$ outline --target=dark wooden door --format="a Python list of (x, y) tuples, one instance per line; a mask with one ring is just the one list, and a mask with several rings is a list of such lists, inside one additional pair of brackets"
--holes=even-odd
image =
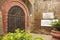
[(14, 32), (16, 30), (14, 29), (20, 28), (21, 29), (25, 29), (25, 15), (23, 9), (18, 6), (15, 6), (11, 8), (8, 13), (8, 32)]

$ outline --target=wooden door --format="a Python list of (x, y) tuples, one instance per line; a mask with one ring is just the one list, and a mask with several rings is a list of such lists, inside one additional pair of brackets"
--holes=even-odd
[(23, 30), (25, 29), (25, 14), (23, 10), (23, 9), (18, 6), (15, 6), (11, 8), (8, 13), (8, 32), (14, 32), (15, 30), (15, 29), (19, 28)]

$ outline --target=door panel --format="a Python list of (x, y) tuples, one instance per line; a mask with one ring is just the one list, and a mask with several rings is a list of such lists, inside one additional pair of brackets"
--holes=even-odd
[(8, 13), (8, 32), (14, 32), (14, 30), (18, 28), (23, 29), (25, 29), (25, 15), (23, 10), (21, 10), (23, 9), (18, 6), (15, 6), (11, 8)]

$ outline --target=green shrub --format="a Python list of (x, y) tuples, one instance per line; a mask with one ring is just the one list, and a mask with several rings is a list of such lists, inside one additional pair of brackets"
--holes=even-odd
[(58, 31), (60, 31), (60, 20), (56, 21), (51, 22), (51, 26), (57, 30)]
[(35, 40), (44, 40), (43, 37), (36, 37)]
[[(32, 37), (30, 33), (26, 32), (25, 32), (22, 30), (17, 29), (16, 31), (15, 29), (15, 33), (9, 33), (2, 38), (2, 40), (32, 40)], [(42, 40), (42, 38), (37, 38), (35, 39), (37, 40), (37, 39)]]
[(0, 36), (0, 40), (2, 40), (2, 36)]

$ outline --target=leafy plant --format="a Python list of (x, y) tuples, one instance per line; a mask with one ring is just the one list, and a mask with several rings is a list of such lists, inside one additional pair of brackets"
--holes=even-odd
[[(26, 32), (24, 32), (24, 30), (17, 29), (16, 31), (15, 29), (15, 33), (9, 33), (2, 38), (2, 40), (32, 40), (32, 35), (30, 33)], [(37, 39), (42, 40), (44, 39), (40, 38), (34, 38), (37, 40)]]
[(59, 32), (60, 30), (60, 20), (56, 21), (54, 21), (51, 23), (51, 27), (52, 26), (58, 30)]
[(0, 36), (0, 40), (2, 40), (2, 36)]
[(44, 40), (43, 37), (36, 37), (35, 40)]

